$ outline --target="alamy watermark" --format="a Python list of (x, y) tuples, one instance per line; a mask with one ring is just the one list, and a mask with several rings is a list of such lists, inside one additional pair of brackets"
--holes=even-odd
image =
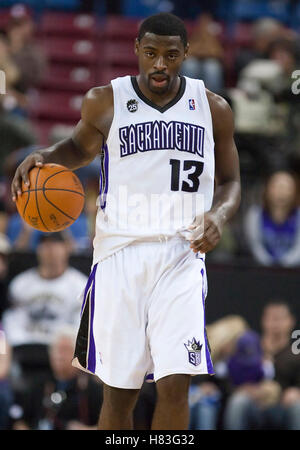
[[(195, 218), (202, 218), (204, 215), (204, 195), (198, 193), (192, 196), (186, 193), (171, 193), (157, 194), (133, 193), (129, 191), (126, 185), (119, 185), (114, 194), (108, 194), (104, 197), (98, 199), (104, 215), (103, 219), (109, 229), (117, 229), (121, 231), (138, 232), (168, 232), (172, 230), (180, 230), (188, 228), (193, 222)], [(198, 220), (198, 232), (201, 232), (203, 225), (203, 221)]]
[(7, 348), (6, 339), (4, 331), (0, 330), (0, 355), (5, 355), (7, 352)]
[(294, 341), (292, 344), (291, 349), (293, 354), (296, 355), (300, 355), (300, 330), (294, 330), (292, 333), (291, 337)]
[(4, 95), (5, 93), (6, 95), (6, 75), (4, 71), (2, 70), (0, 70), (0, 94)]
[(295, 81), (292, 83), (292, 87), (291, 87), (293, 95), (299, 95), (300, 93), (300, 70), (294, 70), (291, 76)]

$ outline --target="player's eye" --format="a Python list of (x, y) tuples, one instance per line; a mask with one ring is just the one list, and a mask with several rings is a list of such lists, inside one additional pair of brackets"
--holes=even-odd
[(170, 54), (169, 53), (168, 58), (173, 61), (174, 60), (177, 58), (177, 54)]
[(146, 53), (145, 51), (145, 55), (149, 57), (153, 57), (154, 55), (154, 53), (150, 51), (147, 51)]

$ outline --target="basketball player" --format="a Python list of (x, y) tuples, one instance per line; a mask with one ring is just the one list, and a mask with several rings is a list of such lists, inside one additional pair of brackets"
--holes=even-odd
[[(205, 89), (202, 81), (179, 76), (180, 68), (188, 53), (186, 29), (180, 19), (170, 14), (162, 13), (148, 18), (141, 24), (135, 44), (135, 51), (139, 64), (139, 75), (135, 77), (127, 76), (115, 79), (107, 86), (93, 88), (86, 95), (83, 101), (81, 118), (71, 138), (62, 141), (52, 147), (33, 153), (18, 167), (12, 185), (12, 196), (14, 200), (21, 194), (21, 182), (28, 183), (28, 171), (34, 166), (40, 167), (45, 163), (56, 163), (75, 169), (90, 163), (102, 148), (102, 168), (100, 176), (100, 192), (94, 244), (94, 257), (92, 269), (83, 297), (82, 312), (73, 364), (82, 369), (97, 375), (104, 382), (104, 399), (99, 421), (99, 429), (132, 429), (132, 413), (144, 379), (153, 377), (157, 388), (157, 402), (152, 424), (153, 429), (186, 429), (188, 425), (188, 393), (191, 375), (214, 373), (205, 331), (204, 304), (206, 290), (205, 253), (213, 249), (220, 239), (224, 225), (236, 212), (240, 201), (240, 185), (238, 157), (233, 137), (233, 113), (223, 98)], [(195, 199), (196, 195), (203, 197), (203, 212), (181, 227), (163, 220), (176, 203), (175, 199)], [(149, 213), (147, 217), (145, 205), (152, 196), (167, 196), (171, 201), (163, 200), (154, 221)], [(142, 198), (142, 221), (128, 219), (139, 216), (132, 208), (138, 198)]]

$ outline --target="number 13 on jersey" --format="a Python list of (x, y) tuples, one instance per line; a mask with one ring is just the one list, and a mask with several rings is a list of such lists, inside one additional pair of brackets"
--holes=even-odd
[[(171, 171), (171, 191), (178, 191), (180, 190), (186, 192), (197, 192), (199, 187), (200, 182), (199, 178), (203, 171), (204, 163), (200, 161), (191, 160), (187, 160), (183, 161), (175, 159), (170, 159)], [(186, 178), (186, 180), (182, 180), (182, 178)]]

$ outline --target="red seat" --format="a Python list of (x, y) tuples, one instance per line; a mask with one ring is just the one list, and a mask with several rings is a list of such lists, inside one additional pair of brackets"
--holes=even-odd
[(120, 16), (108, 16), (104, 26), (104, 35), (107, 40), (127, 40), (132, 42), (132, 46), (136, 36), (137, 38), (139, 24), (141, 21), (136, 19), (130, 18), (124, 18)]
[(81, 95), (68, 94), (57, 92), (40, 92), (30, 108), (30, 116), (33, 118), (45, 119), (57, 121), (70, 122), (75, 124), (80, 118), (81, 107), (83, 96)]
[(252, 24), (246, 23), (236, 23), (233, 35), (233, 40), (236, 46), (239, 47), (250, 47), (252, 44), (252, 39), (253, 41), (252, 34)]
[[(66, 134), (71, 135), (73, 128), (74, 130), (74, 125), (70, 125), (70, 123), (62, 122), (64, 121), (53, 120), (49, 121), (49, 120), (38, 119), (40, 120), (35, 120), (31, 122), (38, 138), (38, 145), (44, 145), (46, 146), (51, 145), (54, 143), (51, 139), (51, 134), (54, 127), (61, 126), (66, 126)], [(62, 136), (63, 139), (66, 136)]]
[(58, 64), (54, 64), (49, 67), (46, 75), (42, 81), (41, 86), (45, 89), (56, 90), (60, 90), (80, 92), (85, 92), (95, 85), (96, 81), (96, 68), (92, 66), (62, 65)]
[(134, 42), (107, 42), (103, 48), (101, 61), (100, 62), (100, 67), (102, 63), (103, 64), (124, 67), (132, 67), (136, 68), (138, 63), (137, 58), (134, 52)]
[(0, 9), (0, 27), (1, 29), (5, 29), (9, 20), (10, 16), (10, 9)]
[(97, 28), (96, 23), (96, 17), (90, 14), (86, 14), (55, 12), (50, 12), (50, 11), (43, 14), (39, 27), (39, 31), (46, 35), (62, 35), (71, 37), (84, 38), (91, 38), (96, 35)]
[(41, 42), (49, 60), (64, 63), (89, 64), (94, 64), (98, 61), (97, 45), (93, 40), (87, 39), (58, 38), (57, 38), (51, 37), (52, 38), (43, 39)]
[(138, 70), (131, 67), (127, 67), (115, 68), (111, 67), (113, 68), (106, 68), (102, 69), (100, 68), (98, 69), (97, 84), (100, 85), (105, 85), (109, 83), (113, 79), (127, 75), (136, 75), (138, 74)]

